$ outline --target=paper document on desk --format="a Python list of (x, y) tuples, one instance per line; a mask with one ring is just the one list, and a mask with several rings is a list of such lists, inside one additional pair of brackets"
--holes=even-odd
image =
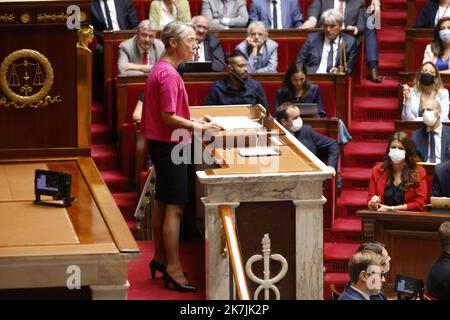
[(236, 129), (257, 129), (262, 128), (262, 125), (245, 116), (225, 116), (221, 117), (211, 117), (212, 121), (216, 122), (218, 125), (222, 126), (225, 130)]
[(281, 155), (280, 149), (276, 149), (267, 147), (255, 147), (253, 148), (244, 148), (239, 150), (239, 155), (243, 157), (248, 157), (267, 156), (277, 156)]

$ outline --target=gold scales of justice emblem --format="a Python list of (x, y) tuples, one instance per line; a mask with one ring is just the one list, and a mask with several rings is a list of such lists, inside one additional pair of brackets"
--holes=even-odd
[(47, 58), (42, 54), (37, 51), (29, 49), (22, 49), (13, 52), (6, 57), (0, 66), (0, 87), (4, 96), (0, 96), (0, 106), (8, 107), (13, 106), (19, 109), (26, 107), (36, 108), (63, 101), (59, 96), (51, 97), (48, 94), (52, 87), (54, 78), (53, 68)]

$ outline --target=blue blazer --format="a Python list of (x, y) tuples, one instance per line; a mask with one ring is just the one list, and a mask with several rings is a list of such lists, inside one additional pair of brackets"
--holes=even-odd
[(248, 64), (248, 72), (251, 73), (273, 73), (277, 72), (278, 60), (278, 44), (274, 41), (268, 38), (263, 45), (264, 49), (261, 56), (259, 57), (251, 55), (251, 51), (246, 40), (243, 41), (236, 46), (235, 51), (240, 54), (244, 56), (247, 60)]
[[(412, 138), (415, 144), (417, 152), (422, 161), (426, 161), (428, 157), (428, 135), (426, 126), (422, 126), (421, 128), (415, 130), (412, 135)], [(450, 128), (444, 124), (442, 128), (441, 147), (441, 163), (450, 159), (449, 155), (450, 141)]]
[[(281, 2), (281, 10), (283, 29), (290, 28), (297, 28), (303, 25), (301, 9), (300, 8), (297, 0), (277, 0)], [(266, 27), (270, 29), (272, 24), (272, 13), (270, 9), (271, 0), (253, 0), (250, 8), (249, 15), (249, 23), (256, 21), (260, 21), (264, 23)]]
[(321, 96), (319, 86), (316, 84), (310, 84), (308, 92), (299, 99), (289, 99), (289, 97), (284, 94), (282, 89), (278, 89), (276, 93), (276, 99), (275, 103), (276, 109), (280, 105), (285, 102), (302, 103), (317, 103), (318, 107), (318, 111), (317, 116), (323, 118), (327, 116), (324, 110)]
[(450, 161), (445, 161), (436, 166), (434, 172), (432, 183), (432, 196), (437, 197), (450, 197)]
[[(308, 73), (315, 73), (319, 67), (321, 61), (323, 48), (325, 39), (325, 35), (323, 31), (322, 31), (309, 34), (299, 53), (297, 57), (297, 63), (303, 63), (306, 67)], [(356, 40), (353, 37), (341, 32), (340, 35), (345, 41), (345, 46), (347, 62), (347, 75), (351, 75), (354, 64), (356, 60), (357, 54)], [(338, 54), (336, 61), (336, 68), (340, 63), (340, 59)]]
[(311, 126), (307, 125), (303, 125), (299, 131), (294, 134), (297, 139), (315, 155), (317, 156), (318, 151), (326, 151), (328, 156), (327, 165), (332, 167), (337, 168), (339, 155), (339, 147), (337, 141), (333, 139), (321, 134), (316, 132)]
[(354, 290), (351, 286), (348, 286), (340, 296), (338, 299), (339, 300), (366, 300), (363, 295), (361, 295), (358, 291)]

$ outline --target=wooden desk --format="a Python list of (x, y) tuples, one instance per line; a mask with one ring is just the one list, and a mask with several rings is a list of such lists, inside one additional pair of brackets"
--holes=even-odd
[(387, 250), (392, 259), (390, 263), (391, 269), (386, 278), (386, 286), (388, 290), (392, 289), (395, 283), (395, 276), (398, 274), (423, 279), (426, 285), (429, 269), (432, 263), (440, 254), (440, 249), (437, 237), (437, 231), (440, 225), (446, 221), (450, 221), (450, 215), (443, 214), (441, 215), (424, 212), (410, 212), (404, 211), (400, 213), (394, 212), (385, 213), (366, 210), (357, 211), (357, 215), (362, 218), (362, 236), (363, 242), (371, 242), (375, 241), (385, 244)]
[[(65, 287), (70, 275), (67, 271), (69, 266), (78, 266), (81, 272), (80, 277), (80, 286), (89, 286), (92, 292), (92, 299), (126, 299), (128, 285), (127, 276), (127, 263), (138, 256), (139, 250), (116, 204), (93, 162), (90, 158), (79, 157), (55, 159), (8, 161), (0, 161), (0, 247), (0, 289), (35, 288)], [(69, 173), (72, 177), (72, 195), (75, 199), (70, 208), (57, 208), (33, 204), (34, 197), (34, 171), (38, 168)]]

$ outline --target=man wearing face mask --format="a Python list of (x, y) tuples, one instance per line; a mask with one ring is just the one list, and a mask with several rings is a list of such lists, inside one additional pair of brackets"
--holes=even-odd
[(412, 138), (415, 144), (418, 154), (422, 161), (438, 164), (442, 162), (450, 159), (448, 151), (450, 147), (450, 127), (442, 125), (441, 118), (442, 110), (439, 102), (434, 99), (430, 99), (423, 102), (423, 118), (424, 126), (414, 131), (412, 135)]
[(303, 123), (298, 106), (290, 102), (285, 102), (279, 106), (275, 114), (277, 121), (285, 127), (289, 131), (304, 145), (314, 154), (317, 156), (318, 152), (323, 151), (327, 152), (327, 166), (335, 173), (337, 168), (339, 155), (339, 147), (337, 142), (333, 139), (318, 133), (309, 125), (303, 125)]
[(410, 137), (403, 132), (397, 132), (390, 138), (383, 162), (378, 163), (373, 167), (369, 185), (368, 209), (376, 211), (421, 211), (424, 205), (427, 201), (427, 190), (426, 175), (425, 168), (416, 164), (420, 160), (417, 155), (414, 143)]
[(349, 262), (348, 271), (351, 285), (346, 288), (338, 300), (371, 300), (370, 296), (375, 296), (379, 294), (385, 281), (384, 272), (386, 262), (382, 255), (370, 251), (364, 250), (353, 255)]

